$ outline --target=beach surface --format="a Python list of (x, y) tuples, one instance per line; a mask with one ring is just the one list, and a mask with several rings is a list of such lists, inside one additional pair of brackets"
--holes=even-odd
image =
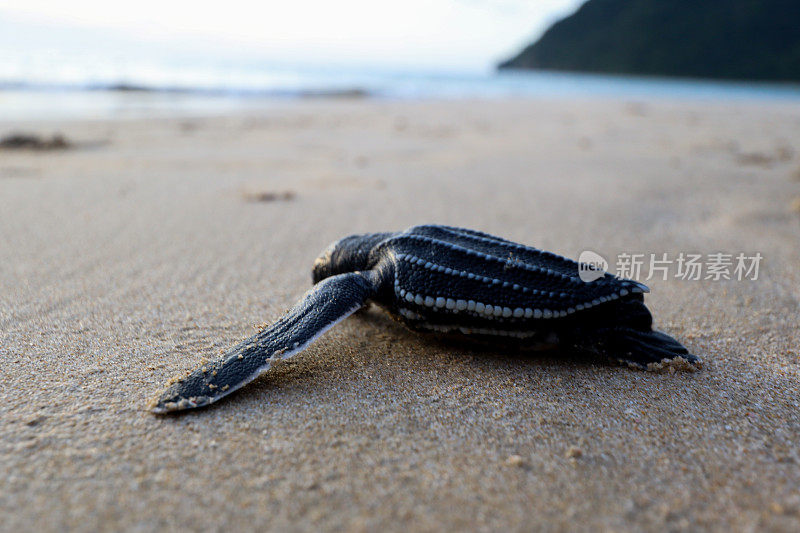
[[(20, 130), (48, 135), (60, 131), (73, 147), (56, 150), (0, 150), (0, 462), (0, 530), (277, 530), (430, 531), (453, 530), (799, 530), (800, 520), (800, 107), (790, 103), (749, 101), (586, 100), (400, 101), (347, 99), (286, 102), (222, 116), (0, 124), (0, 135)], [(254, 327), (277, 318), (309, 288), (312, 260), (332, 241), (352, 233), (399, 230), (419, 223), (442, 223), (478, 229), (575, 258), (586, 249), (612, 260), (623, 253), (762, 253), (758, 280), (687, 280), (654, 276), (646, 299), (657, 325), (704, 359), (701, 371), (641, 372), (595, 360), (448, 345), (409, 332), (375, 307), (345, 320), (304, 352), (213, 407), (179, 416), (153, 416), (145, 407), (170, 379), (255, 332)]]

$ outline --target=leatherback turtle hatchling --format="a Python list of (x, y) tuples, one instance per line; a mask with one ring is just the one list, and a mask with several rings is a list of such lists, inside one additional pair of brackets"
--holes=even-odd
[(314, 287), (282, 318), (218, 358), (172, 383), (150, 406), (153, 412), (162, 413), (209, 405), (250, 382), (272, 365), (299, 352), (336, 323), (373, 301), (412, 329), (424, 332), (458, 335), (462, 338), (510, 342), (529, 348), (558, 347), (589, 352), (638, 367), (678, 358), (692, 364), (700, 362), (676, 340), (651, 328), (652, 318), (643, 301), (643, 292), (650, 292), (643, 284), (606, 273), (590, 283), (580, 280), (578, 263), (557, 255), (472, 230), (436, 225), (422, 225), (397, 233), (378, 233), (348, 236), (332, 244), (316, 261), (313, 268)]

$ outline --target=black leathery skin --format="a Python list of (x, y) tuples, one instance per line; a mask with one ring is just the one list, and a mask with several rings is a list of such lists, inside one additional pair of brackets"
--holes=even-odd
[(348, 236), (330, 245), (314, 263), (313, 276), (314, 286), (289, 313), (269, 327), (171, 385), (151, 407), (156, 412), (168, 412), (206, 405), (243, 386), (269, 367), (272, 362), (298, 352), (323, 331), (370, 301), (377, 303), (397, 319), (416, 331), (484, 340), (512, 341), (524, 347), (557, 345), (572, 350), (582, 350), (638, 367), (680, 357), (693, 364), (700, 361), (673, 338), (651, 329), (652, 317), (643, 302), (644, 285), (606, 273), (599, 279), (586, 283), (579, 278), (579, 264), (567, 258), (473, 230), (428, 224), (397, 233), (376, 233)]
[(150, 409), (158, 414), (208, 405), (233, 392), (256, 377), (272, 365), (301, 349), (328, 327), (360, 308), (373, 292), (374, 275), (367, 273), (347, 273), (325, 279), (309, 290), (301, 301), (278, 321), (232, 348), (219, 358), (206, 362), (186, 376), (176, 380), (151, 404)]
[[(511, 309), (522, 308), (547, 309), (554, 311), (564, 311), (597, 299), (616, 296), (625, 289), (631, 296), (641, 285), (629, 280), (622, 280), (609, 274), (591, 283), (582, 282), (578, 276), (578, 263), (559, 256), (474, 232), (439, 226), (421, 226), (396, 235), (379, 244), (373, 258), (379, 259), (391, 251), (395, 258), (393, 268), (401, 289), (422, 295), (475, 301)], [(410, 308), (426, 317), (427, 321), (447, 323), (458, 313), (412, 302), (406, 302), (392, 297), (393, 301), (380, 302), (393, 308)], [(543, 324), (531, 317), (482, 317), (479, 313), (462, 312), (459, 321), (465, 316), (475, 316), (478, 322), (487, 325), (508, 324)], [(439, 272), (442, 266), (455, 272)], [(483, 279), (471, 278), (463, 273), (472, 274)], [(408, 257), (419, 258), (416, 262), (408, 261)]]

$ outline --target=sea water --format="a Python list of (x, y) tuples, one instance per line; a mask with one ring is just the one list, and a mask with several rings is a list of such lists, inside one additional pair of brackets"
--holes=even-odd
[(775, 100), (800, 102), (800, 85), (638, 77), (538, 71), (497, 71), (490, 69), (467, 72), (393, 69), (382, 67), (290, 66), (252, 60), (248, 61), (151, 57), (134, 61), (95, 54), (60, 56), (57, 51), (32, 58), (8, 56), (0, 64), (0, 120), (129, 117), (183, 114), (212, 114), (300, 98), (317, 97), (405, 99), (588, 98), (594, 97), (636, 99), (662, 98), (720, 100)]

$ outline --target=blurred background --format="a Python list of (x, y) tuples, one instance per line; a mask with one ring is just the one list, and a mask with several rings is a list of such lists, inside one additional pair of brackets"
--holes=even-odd
[[(523, 96), (656, 95), (723, 98), (757, 96), (799, 98), (798, 86), (744, 83), (740, 80), (797, 79), (800, 68), (800, 49), (797, 45), (798, 7), (778, 0), (693, 3), (607, 0), (551, 0), (532, 2), (517, 0), (460, 0), (377, 2), (369, 0), (265, 2), (256, 6), (243, 0), (215, 3), (146, 0), (130, 4), (83, 0), (59, 4), (43, 0), (8, 0), (0, 8), (0, 115), (5, 119), (189, 111), (211, 111), (251, 105), (257, 100), (314, 96), (393, 98), (454, 98)], [(767, 73), (749, 69), (715, 69), (715, 65), (731, 65), (745, 56), (752, 63), (766, 64), (784, 51), (789, 59)], [(635, 77), (630, 74), (687, 76), (692, 79), (681, 81)], [(739, 83), (699, 82), (704, 77), (739, 79)]]

